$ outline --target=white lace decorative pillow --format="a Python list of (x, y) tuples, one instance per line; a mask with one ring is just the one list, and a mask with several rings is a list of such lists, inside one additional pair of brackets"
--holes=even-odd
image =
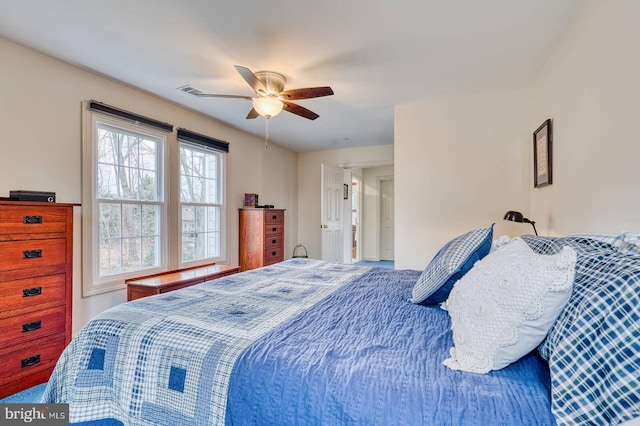
[(503, 235), (493, 241), (491, 247), (490, 252), (493, 252), (499, 248), (502, 247), (511, 242), (511, 238), (507, 235)]
[(567, 245), (560, 253), (553, 255), (541, 255), (534, 253), (522, 239), (516, 237), (510, 243), (500, 247), (475, 264), (473, 268), (456, 283), (443, 307), (450, 314), (454, 345), (450, 352), (451, 357), (442, 363), (452, 369), (484, 374), (490, 371), (503, 368), (527, 354), (542, 342), (571, 295), (575, 272), (576, 252)]

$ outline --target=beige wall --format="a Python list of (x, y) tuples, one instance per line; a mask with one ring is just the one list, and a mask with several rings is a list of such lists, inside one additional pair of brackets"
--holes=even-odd
[(559, 235), (577, 232), (618, 233), (623, 231), (640, 232), (640, 192), (637, 187), (640, 180), (640, 144), (638, 137), (640, 86), (640, 2), (633, 0), (619, 0), (601, 1), (594, 0), (587, 2), (545, 66), (534, 88), (533, 128), (549, 117), (553, 119), (553, 185), (530, 191), (531, 215), (539, 221), (541, 233)]
[[(263, 139), (234, 129), (212, 119), (114, 81), (101, 77), (0, 38), (0, 120), (3, 136), (0, 140), (0, 196), (8, 196), (9, 191), (15, 189), (55, 191), (59, 202), (81, 203), (81, 101), (93, 99), (198, 132), (228, 141), (230, 145), (230, 152), (227, 157), (228, 251), (229, 263), (238, 264), (238, 221), (237, 208), (242, 206), (244, 192), (259, 193), (261, 203), (268, 203), (287, 210), (286, 217), (285, 255), (289, 256), (297, 239), (298, 219), (297, 154), (273, 144), (265, 152)], [(81, 298), (81, 255), (80, 222), (82, 209), (76, 207), (74, 245), (74, 289), (73, 326), (74, 334), (88, 320), (105, 309), (126, 300), (125, 290), (120, 290), (85, 298)]]
[(530, 93), (526, 90), (505, 93), (445, 98), (419, 104), (398, 106), (395, 110), (395, 136), (394, 147), (395, 169), (395, 248), (396, 268), (423, 269), (440, 247), (452, 238), (469, 230), (496, 223), (495, 235), (531, 233), (530, 227), (501, 220), (507, 210), (519, 210), (528, 215), (528, 171), (525, 162), (530, 145), (529, 120)]
[[(395, 122), (396, 231), (396, 267), (422, 268), (442, 245), (452, 237), (473, 228), (496, 221), (496, 235), (532, 233), (530, 226), (507, 223), (500, 218), (507, 209), (517, 209), (536, 222), (541, 235), (564, 235), (577, 232), (618, 233), (623, 231), (640, 232), (638, 217), (640, 201), (636, 187), (640, 179), (640, 144), (637, 139), (640, 62), (640, 2), (633, 0), (614, 0), (606, 2), (591, 0), (584, 2), (584, 6), (545, 64), (530, 91), (442, 99), (396, 107)], [(553, 119), (553, 185), (533, 189), (533, 163), (532, 132), (547, 118)]]
[[(298, 154), (298, 211), (299, 215), (298, 230), (299, 243), (304, 245), (307, 249), (311, 258), (322, 258), (320, 229), (321, 219), (320, 199), (321, 183), (321, 164), (339, 165), (358, 169), (393, 164), (393, 145), (366, 147), (302, 153)], [(367, 229), (362, 232), (369, 232)]]

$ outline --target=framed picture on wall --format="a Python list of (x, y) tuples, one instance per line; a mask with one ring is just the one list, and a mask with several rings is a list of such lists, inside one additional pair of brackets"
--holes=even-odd
[(552, 124), (551, 119), (547, 119), (540, 127), (534, 131), (533, 136), (534, 166), (534, 187), (537, 188), (552, 184)]

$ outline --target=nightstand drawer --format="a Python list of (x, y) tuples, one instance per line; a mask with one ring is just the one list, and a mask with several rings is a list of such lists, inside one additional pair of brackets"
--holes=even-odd
[(59, 335), (63, 336), (65, 332), (65, 310), (63, 306), (36, 311), (21, 315), (0, 319), (0, 330), (2, 330), (2, 334), (0, 334), (0, 347), (8, 345), (18, 345), (27, 341), (51, 335)]
[(20, 206), (0, 206), (0, 234), (26, 234), (49, 233), (65, 233), (67, 225), (66, 216), (67, 212), (65, 208), (59, 208), (51, 207), (44, 209), (42, 207)]
[(50, 339), (44, 339), (34, 342), (32, 346), (24, 347), (12, 352), (7, 353), (0, 355), (0, 365), (2, 365), (2, 369), (0, 369), (0, 385), (9, 382), (16, 381), (41, 370), (53, 368), (59, 357), (65, 347), (65, 340), (63, 335)]
[(7, 242), (0, 242), (0, 252), (2, 255), (0, 258), (0, 271), (31, 268), (64, 264), (66, 259), (66, 246), (67, 242), (63, 239), (52, 239), (48, 240), (19, 241)]
[(20, 280), (0, 282), (0, 311), (21, 309), (51, 302), (62, 302), (65, 297), (65, 292), (66, 274), (57, 274), (55, 275), (45, 276)]

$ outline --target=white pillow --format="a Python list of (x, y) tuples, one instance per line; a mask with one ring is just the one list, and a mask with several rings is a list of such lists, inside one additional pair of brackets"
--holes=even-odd
[(507, 235), (503, 235), (498, 238), (493, 240), (490, 252), (493, 252), (499, 248), (511, 242), (511, 238)]
[(541, 255), (534, 253), (522, 239), (516, 237), (510, 243), (500, 247), (475, 264), (473, 268), (456, 283), (443, 307), (449, 312), (453, 334), (454, 347), (450, 351), (451, 357), (443, 362), (448, 368), (482, 374), (505, 367), (528, 353), (541, 343), (570, 297), (575, 273), (576, 252), (567, 245), (560, 253), (553, 255)]

